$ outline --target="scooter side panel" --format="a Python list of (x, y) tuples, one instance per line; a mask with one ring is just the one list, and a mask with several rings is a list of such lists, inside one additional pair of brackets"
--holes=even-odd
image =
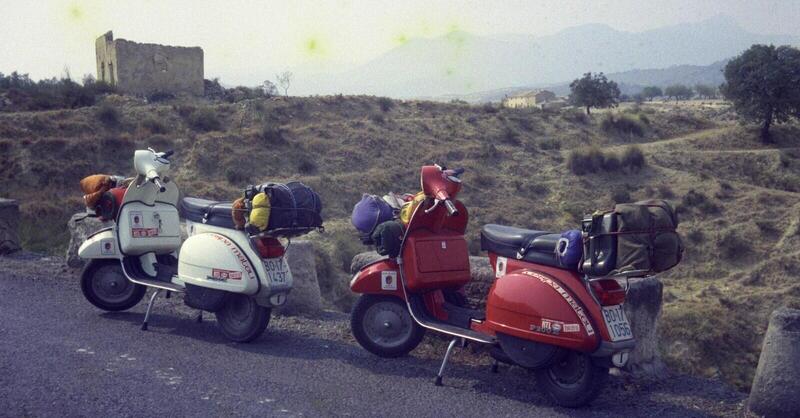
[(214, 233), (202, 233), (190, 236), (184, 243), (179, 256), (178, 273), (180, 279), (186, 283), (208, 288), (250, 295), (257, 293), (259, 289), (259, 279), (253, 264), (256, 260), (251, 260), (236, 243), (222, 235)]
[(396, 261), (391, 259), (384, 259), (366, 266), (359, 271), (352, 279), (350, 285), (351, 290), (356, 293), (393, 295), (405, 300), (405, 296), (400, 283), (400, 268)]
[(487, 301), (487, 312), (486, 323), (497, 333), (503, 333), (524, 339), (567, 348), (583, 352), (593, 352), (599, 344), (599, 336), (597, 328), (590, 318), (583, 305), (570, 290), (554, 277), (539, 271), (523, 270), (505, 275), (496, 280), (491, 289)]
[(99, 231), (89, 237), (79, 246), (78, 255), (83, 259), (121, 259), (122, 257), (118, 247), (116, 238), (113, 227)]
[(526, 262), (504, 257), (499, 257), (493, 253), (489, 253), (489, 258), (496, 277), (501, 277), (509, 273), (530, 270), (541, 272), (556, 278), (561, 286), (569, 291), (578, 301), (588, 313), (590, 321), (595, 325), (595, 332), (598, 332), (601, 338), (606, 341), (611, 341), (611, 338), (605, 325), (601, 308), (587, 289), (581, 277), (577, 272)]

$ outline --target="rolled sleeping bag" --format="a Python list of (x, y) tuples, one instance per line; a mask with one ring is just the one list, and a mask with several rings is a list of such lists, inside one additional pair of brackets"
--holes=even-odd
[(351, 217), (351, 222), (354, 227), (363, 234), (367, 235), (371, 235), (377, 226), (382, 223), (393, 218), (394, 214), (390, 205), (382, 199), (374, 195), (364, 194), (361, 200), (354, 206)]
[(557, 259), (563, 267), (577, 270), (582, 257), (583, 248), (581, 231), (577, 230), (570, 230), (562, 233), (560, 238), (557, 243), (555, 251)]

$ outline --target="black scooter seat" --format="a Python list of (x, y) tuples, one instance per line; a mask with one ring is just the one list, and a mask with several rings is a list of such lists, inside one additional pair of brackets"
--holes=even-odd
[(490, 251), (502, 256), (560, 268), (565, 268), (558, 261), (555, 254), (557, 243), (561, 236), (560, 234), (494, 224), (486, 224), (481, 231), (481, 250)]
[(222, 202), (196, 198), (186, 197), (182, 199), (182, 208), (184, 212), (184, 217), (188, 220), (195, 222), (226, 228), (234, 229), (235, 227), (232, 216), (232, 203), (228, 202)]

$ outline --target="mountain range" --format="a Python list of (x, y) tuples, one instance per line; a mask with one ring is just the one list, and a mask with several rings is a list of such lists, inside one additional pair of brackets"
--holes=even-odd
[(748, 32), (727, 16), (719, 16), (698, 22), (681, 24), (639, 32), (621, 31), (602, 24), (590, 24), (569, 28), (552, 35), (538, 37), (531, 35), (512, 34), (484, 36), (458, 31), (436, 38), (413, 39), (364, 64), (345, 72), (334, 74), (298, 74), (298, 84), (303, 83), (303, 90), (320, 94), (341, 93), (369, 94), (402, 98), (460, 96), (516, 87), (531, 87), (560, 86), (588, 71), (612, 74), (618, 82), (635, 86), (650, 84), (662, 85), (674, 82), (718, 84), (716, 76), (726, 61), (755, 43), (800, 45), (800, 38), (786, 35), (765, 35)]

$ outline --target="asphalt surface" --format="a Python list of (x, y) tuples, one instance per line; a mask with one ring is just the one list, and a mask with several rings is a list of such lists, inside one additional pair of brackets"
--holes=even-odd
[(499, 374), (490, 374), (487, 361), (476, 365), (472, 353), (456, 352), (446, 374), (444, 387), (434, 387), (433, 380), (439, 364), (440, 342), (427, 342), (409, 357), (384, 361), (364, 351), (349, 337), (348, 315), (330, 312), (316, 318), (274, 317), (265, 335), (251, 344), (234, 344), (224, 339), (210, 314), (202, 324), (193, 320), (194, 311), (183, 306), (180, 297), (158, 300), (148, 331), (139, 330), (145, 306), (144, 301), (127, 313), (105, 313), (90, 305), (82, 296), (76, 275), (61, 268), (58, 260), (0, 258), (0, 416), (288, 416), (483, 416), (591, 417), (646, 416), (741, 416), (743, 396), (718, 382), (679, 376), (657, 383), (632, 382), (622, 377), (613, 377), (603, 394), (588, 408), (572, 410), (555, 407), (537, 389), (532, 375), (519, 368), (502, 367)]

